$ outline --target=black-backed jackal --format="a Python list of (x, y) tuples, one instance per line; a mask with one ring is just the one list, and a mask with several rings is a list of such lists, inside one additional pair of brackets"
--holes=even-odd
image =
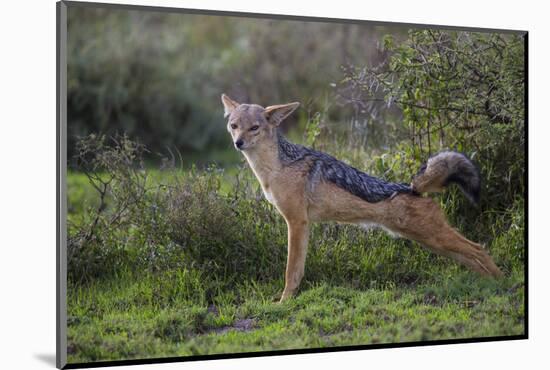
[(263, 107), (253, 104), (239, 104), (225, 95), (221, 95), (227, 121), (227, 127), (236, 148), (242, 152), (260, 183), (267, 200), (273, 204), (286, 220), (288, 231), (288, 255), (285, 276), (285, 287), (280, 301), (285, 300), (295, 293), (303, 276), (308, 243), (309, 227), (312, 222), (332, 221), (362, 225), (378, 225), (396, 235), (416, 241), (438, 254), (449, 257), (483, 275), (497, 277), (503, 274), (484, 249), (478, 244), (467, 239), (449, 225), (439, 206), (431, 198), (420, 196), (422, 192), (440, 192), (451, 182), (457, 183), (471, 201), (478, 201), (481, 178), (475, 166), (463, 155), (453, 152), (443, 152), (429, 159), (409, 184), (389, 183), (366, 174), (327, 154), (288, 142), (278, 129), (279, 124), (298, 107), (300, 103), (293, 103)]

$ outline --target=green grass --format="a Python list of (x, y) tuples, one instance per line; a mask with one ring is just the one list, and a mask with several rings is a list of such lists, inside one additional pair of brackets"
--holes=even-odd
[(116, 279), (93, 284), (84, 288), (69, 288), (69, 316), (68, 346), (69, 362), (76, 362), (180, 356), (337, 346), (499, 336), (524, 334), (524, 310), (522, 277), (515, 274), (499, 282), (478, 278), (465, 270), (440, 280), (409, 286), (390, 286), (383, 288), (356, 288), (345, 285), (334, 285), (327, 281), (317, 282), (306, 281), (300, 293), (296, 298), (281, 304), (274, 302), (283, 284), (281, 280), (260, 284), (246, 282), (232, 290), (208, 296), (202, 276), (186, 271), (180, 271), (142, 276), (138, 279), (124, 273)]
[[(284, 221), (257, 191), (257, 184), (248, 171), (235, 183), (236, 171), (197, 171), (194, 175), (185, 170), (167, 172), (149, 171), (148, 183), (153, 189), (160, 183), (181, 185), (165, 199), (154, 193), (124, 215), (127, 220), (115, 229), (107, 225), (100, 229), (102, 237), (76, 249), (76, 271), (87, 276), (70, 275), (68, 293), (68, 363), (260, 351), (519, 335), (524, 334), (523, 204), (520, 200), (505, 211), (484, 210), (468, 218), (453, 194), (442, 196), (441, 203), (451, 215), (451, 222), (474, 240), (481, 240), (507, 276), (499, 281), (481, 277), (449, 260), (428, 252), (412, 241), (392, 238), (380, 231), (366, 232), (358, 227), (330, 224), (315, 225), (312, 230), (306, 263), (306, 272), (298, 296), (282, 304), (277, 303), (284, 285), (283, 277), (286, 259), (286, 229)], [(99, 200), (84, 175), (72, 172), (68, 176), (70, 236), (88, 222)], [(151, 213), (156, 207), (166, 212)], [(123, 190), (132, 185), (124, 183)]]

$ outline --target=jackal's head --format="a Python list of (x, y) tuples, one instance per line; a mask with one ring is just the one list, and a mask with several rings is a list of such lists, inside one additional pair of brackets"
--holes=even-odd
[(222, 94), (222, 102), (224, 106), (225, 116), (228, 119), (227, 128), (232, 137), (234, 145), (238, 150), (247, 151), (264, 146), (266, 143), (273, 142), (277, 137), (276, 131), (281, 122), (293, 112), (300, 104), (296, 102), (287, 104), (264, 107), (253, 104), (241, 104), (231, 99), (227, 95)]

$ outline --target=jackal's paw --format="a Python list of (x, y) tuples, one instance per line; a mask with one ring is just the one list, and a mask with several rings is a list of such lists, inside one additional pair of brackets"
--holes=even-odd
[(282, 303), (288, 299), (290, 299), (293, 295), (293, 293), (285, 290), (286, 291), (283, 291), (282, 295), (278, 303)]

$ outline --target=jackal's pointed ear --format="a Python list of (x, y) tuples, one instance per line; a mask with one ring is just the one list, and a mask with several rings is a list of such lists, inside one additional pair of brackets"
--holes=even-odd
[(296, 109), (297, 109), (300, 103), (296, 102), (280, 105), (269, 106), (265, 108), (264, 114), (268, 122), (269, 122), (277, 126)]
[(226, 95), (222, 93), (221, 98), (224, 108), (224, 118), (227, 118), (240, 104), (237, 102), (233, 100)]

